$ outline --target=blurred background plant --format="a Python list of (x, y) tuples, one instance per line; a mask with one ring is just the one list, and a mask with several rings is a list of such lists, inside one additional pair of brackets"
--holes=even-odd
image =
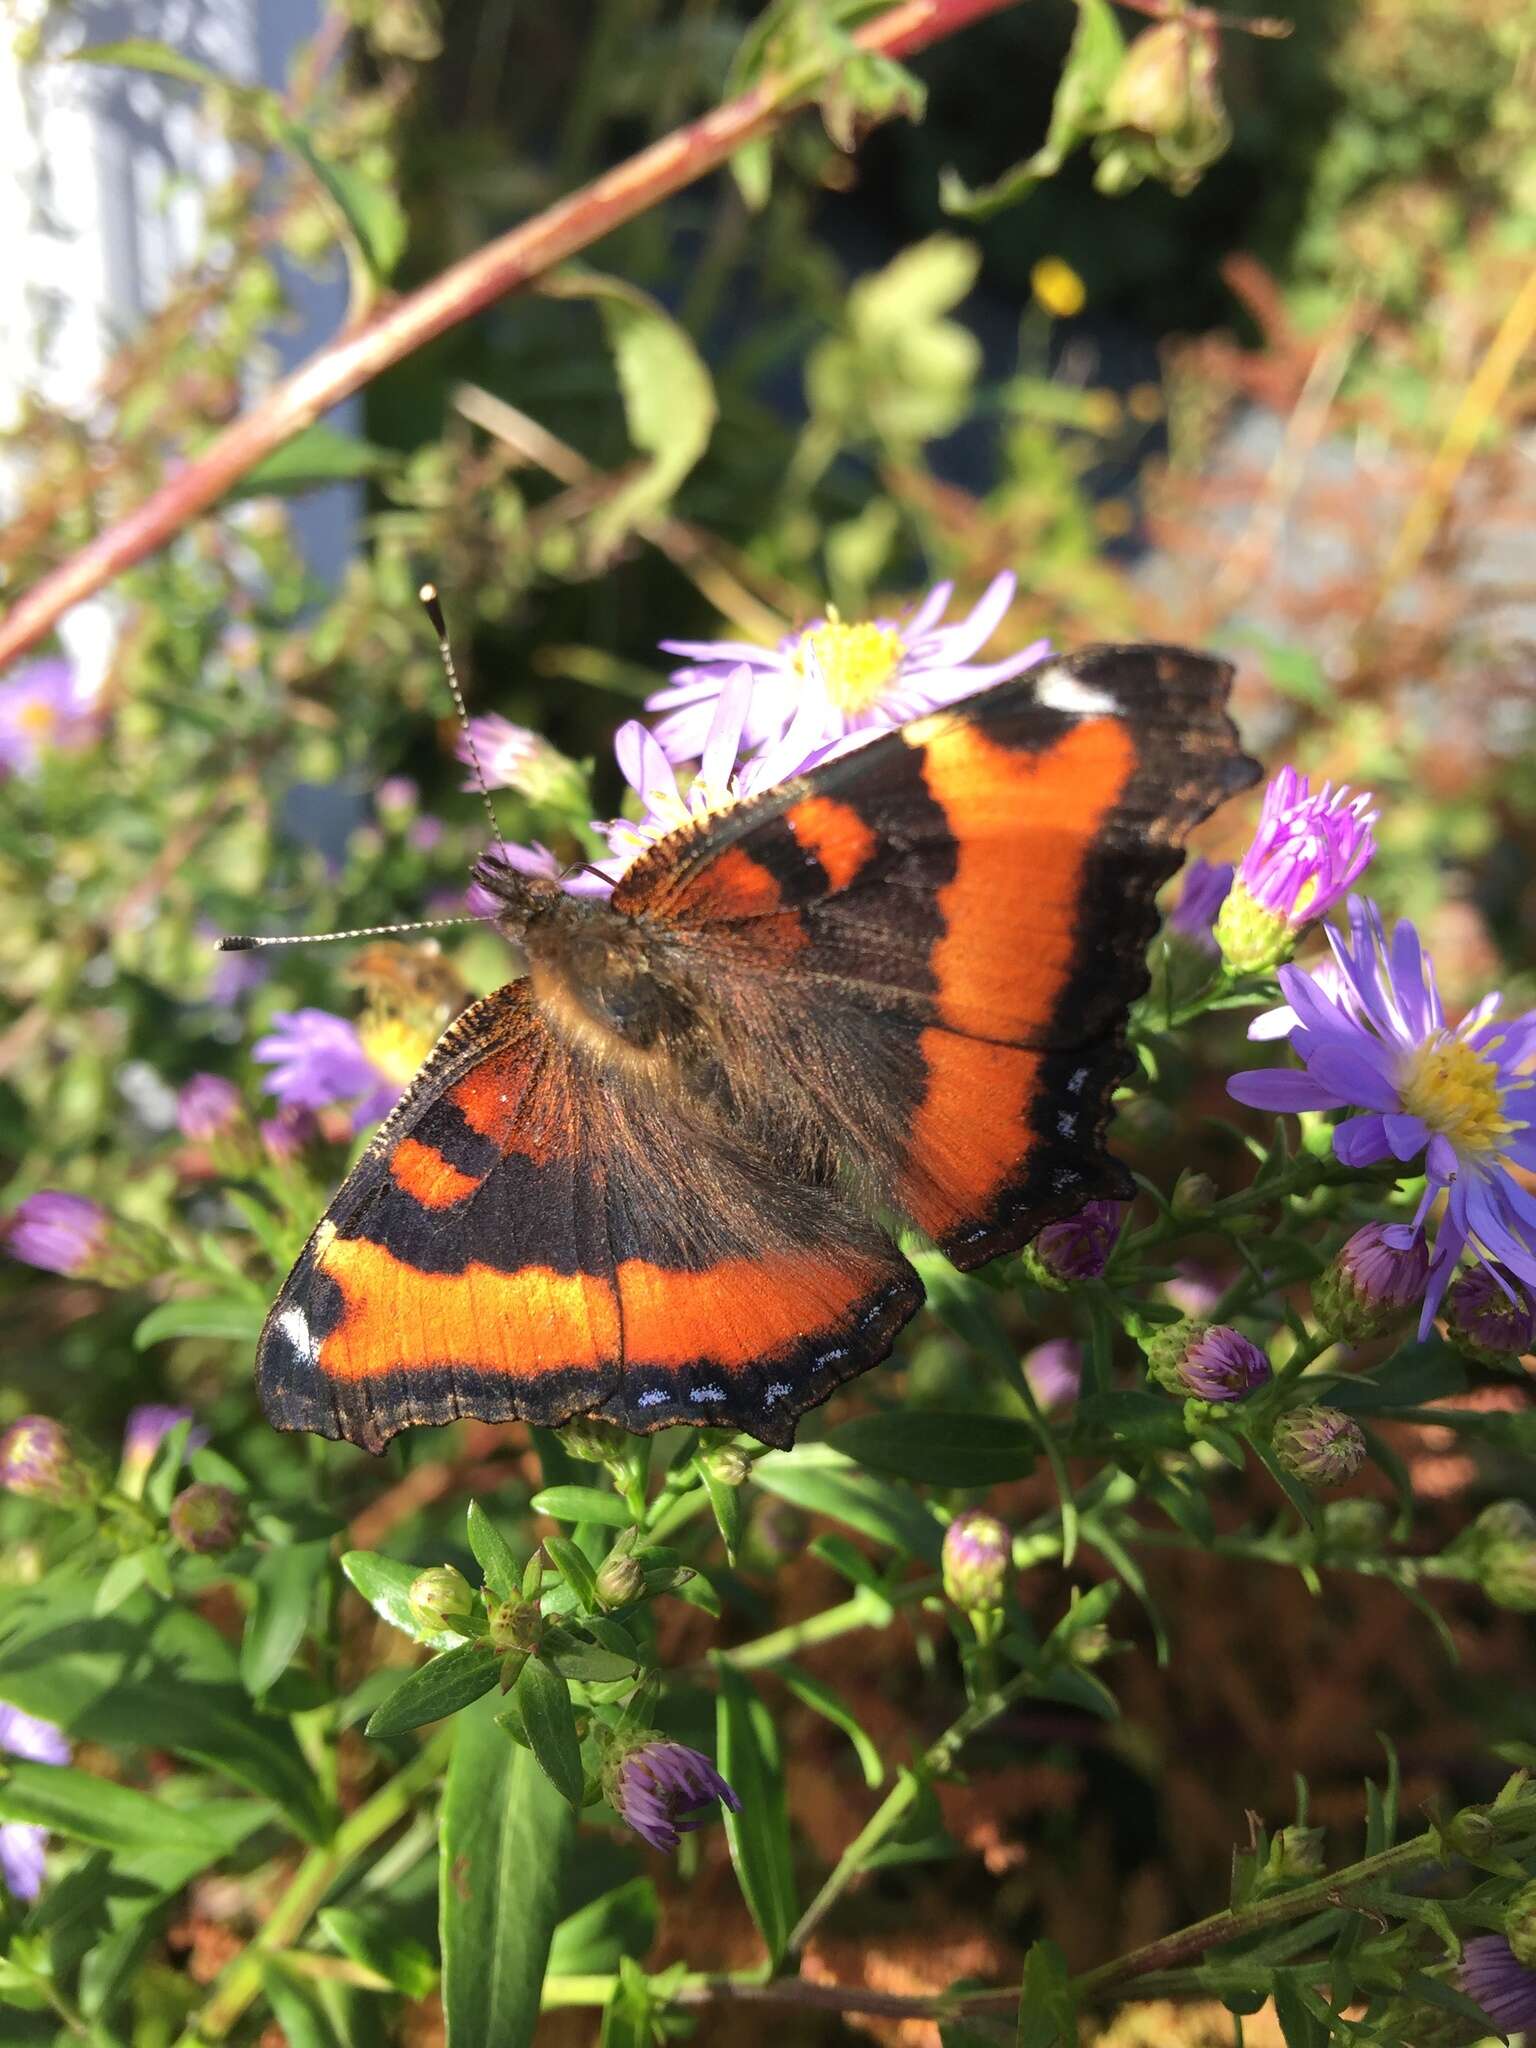
[[(7, 1443), (0, 1749), (10, 1891), (6, 2039), (415, 2041), (519, 2040), (550, 1950), (540, 2043), (662, 2038), (993, 2040), (999, 2006), (941, 2009), (951, 1987), (1026, 1983), (1020, 2041), (1066, 2039), (1068, 1967), (1104, 2043), (1327, 2041), (1327, 1985), (1376, 2041), (1479, 2038), (1446, 1961), (1470, 1930), (1496, 1933), (1532, 1857), (1528, 1794), (1450, 1828), (1535, 1756), (1528, 1585), (1531, 1415), (1518, 1328), (1479, 1360), (1438, 1340), (1330, 1353), (1318, 1270), (1349, 1233), (1390, 1215), (1386, 1180), (1330, 1183), (1315, 1116), (1249, 1187), (1258, 1119), (1226, 1101), (1225, 1077), (1256, 1059), (1202, 983), (1221, 886), (1164, 954), (1116, 1144), (1151, 1183), (1109, 1273), (926, 1275), (934, 1305), (888, 1367), (812, 1418), (793, 1457), (669, 1437), (649, 1482), (627, 1449), (472, 1424), (404, 1439), (384, 1462), (266, 1429), (247, 1369), (260, 1314), (368, 1121), (461, 1003), (507, 973), (495, 937), (218, 956), (218, 931), (309, 932), (457, 912), (484, 830), (414, 591), (428, 573), (444, 593), (471, 708), (535, 730), (559, 755), (497, 757), (507, 836), (584, 859), (624, 795), (610, 736), (668, 676), (662, 640), (774, 641), (825, 615), (893, 618), (941, 579), (967, 608), (1005, 570), (1019, 581), (990, 650), (1162, 637), (1229, 653), (1250, 750), (1375, 795), (1374, 900), (1422, 929), (1453, 1017), (1498, 985), (1511, 1015), (1536, 1003), (1531, 344), (1536, 331), (1536, 9), (1487, 0), (1303, 0), (1277, 25), (1090, 0), (993, 9), (901, 65), (849, 42), (886, 13), (872, 4), (606, 0), (532, 14), (499, 1), (347, 0), (269, 87), (231, 82), (144, 40), (96, 51), (228, 146), (196, 259), (78, 404), (22, 396), (7, 427), (0, 591), (13, 603), (199, 456), (259, 393), (303, 271), (344, 274), (351, 319), (376, 317), (495, 235), (762, 76), (801, 75), (817, 104), (551, 273), (379, 371), (350, 421), (312, 425), (113, 583), (100, 672), (41, 641), (0, 676), (2, 1100), (12, 1258), (0, 1273), (13, 1339), (0, 1423), (42, 1416)], [(1319, 1358), (1327, 1412), (1367, 1426), (1367, 1462), (1310, 1398), (1273, 1440), (1107, 1376), (1176, 1317), (1243, 1321), (1266, 1376)], [(413, 1641), (462, 1662), (514, 1595), (555, 1617), (525, 1673), (424, 1743), (383, 1713)], [(653, 1844), (704, 1765), (624, 1745), (652, 1726), (715, 1760), (743, 1809), (663, 1862), (608, 1824), (572, 1836), (557, 1790), (595, 1795)], [(1199, 1974), (1198, 1949), (1113, 1965), (1228, 1899), (1284, 1912)], [(56, 5), (18, 33), (23, 79), (103, 41), (95, 9)], [(324, 581), (299, 523), (309, 492), (341, 481), (357, 494), (343, 573)], [(985, 1509), (1012, 1543), (1012, 1586), (986, 1597), (985, 1529), (939, 1547), (956, 1508)], [(1400, 1882), (1349, 1859), (1392, 1854), (1399, 1809), (1442, 1830)], [(542, 1879), (470, 1911), (452, 1873), (500, 1859)], [(664, 1674), (599, 1759), (595, 1730), (640, 1669)], [(800, 2008), (753, 2004), (754, 1970), (797, 1956)], [(1202, 841), (1211, 864), (1240, 858), (1256, 813), (1235, 805)], [(1109, 2009), (1136, 1972), (1180, 2002)], [(962, 1779), (942, 1745), (982, 1705)], [(743, 1973), (724, 2012), (697, 1973)], [(981, 1424), (936, 1452), (935, 1414)]]

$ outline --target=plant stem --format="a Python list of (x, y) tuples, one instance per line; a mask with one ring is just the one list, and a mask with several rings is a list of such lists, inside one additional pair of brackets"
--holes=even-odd
[(346, 1869), (388, 1830), (408, 1815), (417, 1796), (429, 1785), (446, 1763), (453, 1739), (451, 1726), (440, 1731), (412, 1760), (339, 1826), (330, 1844), (309, 1852), (253, 1941), (226, 1967), (200, 2012), (193, 2017), (175, 2048), (196, 2048), (225, 2038), (260, 1992), (264, 1966), (277, 1952), (293, 1947), (320, 1906)]
[(712, 1653), (713, 1660), (725, 1663), (739, 1670), (760, 1669), (785, 1661), (807, 1648), (863, 1628), (877, 1628), (889, 1625), (889, 1609), (911, 1605), (939, 1590), (940, 1580), (932, 1574), (893, 1589), (888, 1595), (878, 1595), (862, 1587), (849, 1599), (801, 1621), (784, 1626), (746, 1644)]
[[(822, 64), (808, 62), (785, 74), (765, 78), (745, 93), (674, 131), (520, 226), (502, 235), (319, 350), (133, 510), (47, 576), (0, 621), (0, 668), (41, 638), (73, 606), (167, 542), (272, 453), (393, 364), (724, 164), (744, 145), (772, 131), (803, 105), (823, 74)], [(918, 52), (1018, 0), (903, 0), (856, 32), (853, 40), (866, 52), (897, 58)]]

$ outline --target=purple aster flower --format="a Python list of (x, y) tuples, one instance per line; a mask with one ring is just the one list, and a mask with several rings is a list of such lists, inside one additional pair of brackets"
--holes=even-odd
[(807, 748), (894, 727), (1022, 672), (1051, 652), (1044, 639), (998, 662), (977, 665), (973, 660), (1006, 615), (1015, 594), (1016, 576), (1006, 571), (996, 577), (967, 617), (946, 627), (940, 623), (955, 588), (948, 582), (935, 586), (906, 620), (842, 621), (833, 611), (769, 649), (738, 642), (663, 641), (663, 650), (687, 657), (688, 665), (674, 672), (670, 685), (647, 699), (646, 709), (665, 713), (656, 726), (656, 740), (671, 761), (701, 759), (721, 690), (744, 664), (752, 684), (751, 706), (742, 737), (750, 749), (782, 739), (800, 712), (808, 712)]
[[(46, 1829), (33, 1824), (10, 1822), (0, 1825), (0, 1880), (15, 1899), (28, 1904), (38, 1896), (44, 1877)], [(0, 1702), (0, 1752), (53, 1766), (70, 1762), (70, 1746), (60, 1729), (11, 1705)]]
[[(131, 1498), (138, 1499), (150, 1467), (165, 1437), (181, 1423), (193, 1421), (193, 1410), (169, 1404), (153, 1403), (138, 1406), (131, 1410), (125, 1425), (119, 1475), (119, 1488)], [(209, 1437), (208, 1429), (199, 1427), (189, 1431), (184, 1448), (189, 1452), (206, 1444)]]
[(1231, 862), (1212, 863), (1197, 855), (1185, 868), (1179, 900), (1167, 919), (1167, 929), (1214, 958), (1218, 953), (1214, 930), (1215, 921), (1232, 885), (1235, 869)]
[(1334, 791), (1328, 782), (1314, 795), (1306, 778), (1287, 765), (1271, 780), (1264, 795), (1259, 826), (1215, 924), (1215, 938), (1228, 965), (1241, 972), (1263, 971), (1288, 958), (1300, 929), (1325, 915), (1353, 885), (1376, 851), (1371, 827), (1376, 819), (1368, 793), (1351, 799), (1346, 786)]
[(1076, 1398), (1080, 1387), (1082, 1358), (1080, 1345), (1071, 1338), (1056, 1338), (1034, 1347), (1023, 1359), (1023, 1373), (1041, 1408), (1049, 1410), (1059, 1407)]
[(75, 1506), (88, 1499), (91, 1490), (89, 1476), (75, 1455), (68, 1434), (58, 1422), (47, 1416), (30, 1415), (19, 1418), (0, 1437), (0, 1487), (24, 1498), (42, 1500), (57, 1506)]
[(624, 777), (646, 807), (638, 822), (620, 818), (597, 825), (607, 838), (613, 858), (596, 865), (616, 880), (641, 853), (679, 827), (732, 807), (825, 758), (829, 749), (816, 741), (820, 723), (812, 708), (801, 706), (785, 731), (744, 762), (739, 759), (754, 698), (754, 682), (746, 667), (739, 667), (718, 685), (697, 771), (683, 789), (671, 759), (648, 729), (638, 721), (627, 722), (615, 736), (615, 752)]
[(605, 1774), (605, 1792), (620, 1817), (655, 1848), (668, 1852), (677, 1848), (680, 1836), (701, 1827), (709, 1816), (702, 1810), (717, 1802), (732, 1812), (741, 1811), (741, 1801), (706, 1756), (688, 1747), (653, 1735), (624, 1750)]
[(476, 759), (489, 787), (512, 789), (534, 804), (569, 812), (581, 812), (588, 801), (586, 779), (578, 766), (541, 735), (493, 713), (472, 718), (458, 736), (455, 752), (471, 770), (462, 786), (471, 792), (479, 787), (473, 768)]
[(1117, 1241), (1126, 1205), (1114, 1200), (1091, 1200), (1071, 1217), (1042, 1229), (1026, 1249), (1026, 1261), (1032, 1277), (1045, 1286), (1059, 1291), (1076, 1283), (1097, 1278), (1104, 1272)]
[(432, 853), (442, 841), (445, 829), (441, 820), (432, 814), (422, 814), (412, 819), (407, 828), (407, 842), (413, 850), (423, 853)]
[(380, 815), (389, 818), (410, 817), (418, 808), (420, 796), (419, 786), (413, 778), (402, 774), (389, 776), (381, 780), (375, 791), (375, 806)]
[(973, 1509), (957, 1514), (947, 1526), (940, 1554), (945, 1597), (966, 1612), (993, 1610), (1001, 1606), (1012, 1563), (1012, 1537), (1007, 1525), (985, 1510)]
[(315, 1111), (336, 1103), (355, 1102), (354, 1120), (359, 1127), (386, 1114), (400, 1095), (403, 1084), (390, 1079), (369, 1056), (354, 1022), (320, 1009), (310, 1008), (273, 1014), (271, 1031), (254, 1045), (253, 1056), (273, 1069), (263, 1085), (286, 1108)]
[(258, 1124), (258, 1133), (268, 1157), (278, 1164), (289, 1163), (320, 1136), (320, 1125), (313, 1111), (288, 1106), (279, 1110), (276, 1117), (263, 1120)]
[(177, 1122), (182, 1135), (191, 1142), (209, 1142), (224, 1135), (242, 1121), (243, 1108), (240, 1090), (227, 1078), (209, 1073), (200, 1073), (193, 1076), (179, 1091), (177, 1103)]
[(1429, 1249), (1422, 1232), (1415, 1230), (1405, 1244), (1397, 1228), (1372, 1221), (1352, 1233), (1313, 1288), (1313, 1301), (1320, 1325), (1331, 1337), (1358, 1344), (1388, 1333), (1422, 1302), (1429, 1272)]
[(1536, 1972), (1519, 1964), (1506, 1938), (1500, 1935), (1482, 1935), (1466, 1940), (1457, 1976), (1461, 1991), (1484, 2011), (1500, 2032), (1506, 2035), (1536, 2028)]
[(1444, 1305), (1448, 1337), (1455, 1346), (1482, 1364), (1508, 1369), (1536, 1348), (1536, 1295), (1498, 1262), (1488, 1262), (1461, 1274), (1449, 1288)]
[(99, 724), (93, 697), (81, 687), (71, 663), (51, 657), (27, 665), (0, 686), (0, 774), (28, 775), (34, 772), (47, 750), (78, 750), (94, 739)]
[(87, 1273), (104, 1249), (109, 1233), (109, 1217), (99, 1205), (88, 1198), (56, 1190), (43, 1190), (24, 1199), (5, 1221), (2, 1238), (6, 1249), (17, 1259), (43, 1269), (76, 1277)]
[(1272, 1376), (1268, 1358), (1254, 1342), (1232, 1327), (1187, 1319), (1158, 1330), (1146, 1344), (1149, 1376), (1171, 1392), (1210, 1402), (1238, 1400), (1266, 1385)]
[(1348, 1001), (1332, 1001), (1310, 973), (1292, 966), (1280, 969), (1281, 988), (1300, 1020), (1290, 1039), (1304, 1070), (1261, 1070), (1233, 1076), (1228, 1090), (1239, 1102), (1270, 1111), (1360, 1109), (1333, 1130), (1334, 1154), (1351, 1168), (1424, 1157), (1425, 1191), (1411, 1225), (1387, 1227), (1385, 1242), (1406, 1250), (1440, 1196), (1445, 1195), (1418, 1331), (1426, 1337), (1457, 1262), (1469, 1246), (1477, 1259), (1500, 1261), (1525, 1283), (1536, 1282), (1536, 1199), (1510, 1174), (1511, 1165), (1536, 1170), (1536, 1072), (1536, 1013), (1501, 1021), (1495, 992), (1448, 1028), (1432, 969), (1412, 925), (1403, 919), (1388, 941), (1378, 909), (1362, 899), (1350, 899), (1350, 937), (1329, 930), (1329, 942), (1348, 985)]

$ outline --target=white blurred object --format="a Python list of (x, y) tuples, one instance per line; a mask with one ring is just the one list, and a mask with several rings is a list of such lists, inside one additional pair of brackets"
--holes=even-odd
[[(323, 0), (80, 0), (42, 26), (44, 56), (23, 65), (15, 41), (48, 18), (47, 0), (0, 0), (0, 337), (0, 432), (15, 425), (28, 395), (84, 421), (91, 418), (105, 370), (116, 350), (166, 301), (203, 246), (203, 192), (224, 184), (234, 170), (234, 153), (201, 110), (197, 88), (160, 75), (64, 60), (79, 47), (150, 38), (230, 79), (284, 88), (290, 56), (317, 28)], [(304, 359), (340, 328), (346, 315), (346, 279), (339, 257), (327, 275), (284, 269), (292, 316), (269, 336), (269, 371), (276, 374)], [(292, 517), (299, 542), (315, 575), (333, 581), (351, 549), (361, 498), (356, 486), (337, 485), (293, 503)], [(94, 682), (105, 672), (113, 635), (113, 602), (106, 596), (78, 606), (60, 623), (60, 639), (83, 677)], [(0, 516), (15, 507), (19, 477), (15, 457), (0, 452)], [(335, 425), (356, 430), (361, 410), (354, 401), (332, 416)], [(256, 366), (248, 401), (270, 376)]]

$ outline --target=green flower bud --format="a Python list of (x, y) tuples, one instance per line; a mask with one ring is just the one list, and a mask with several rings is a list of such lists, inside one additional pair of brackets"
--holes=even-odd
[(1179, 1176), (1172, 1191), (1171, 1204), (1174, 1215), (1181, 1219), (1193, 1219), (1209, 1214), (1218, 1198), (1218, 1189), (1211, 1176), (1201, 1171), (1186, 1169)]
[(1504, 1922), (1505, 1935), (1516, 1961), (1526, 1970), (1536, 1970), (1536, 1883), (1528, 1883), (1515, 1893), (1507, 1904)]
[(1367, 1498), (1326, 1503), (1322, 1509), (1320, 1537), (1324, 1547), (1342, 1552), (1369, 1554), (1379, 1552), (1385, 1542), (1390, 1523), (1390, 1513), (1382, 1503)]
[(1272, 1840), (1265, 1875), (1276, 1882), (1289, 1882), (1308, 1879), (1319, 1875), (1324, 1867), (1323, 1849), (1325, 1833), (1323, 1829), (1290, 1825), (1279, 1830)]
[(1497, 1825), (1485, 1810), (1475, 1807), (1461, 1809), (1442, 1829), (1444, 1841), (1449, 1849), (1475, 1862), (1485, 1858), (1494, 1851), (1500, 1839)]
[(710, 1473), (720, 1484), (735, 1488), (745, 1483), (751, 1472), (751, 1459), (735, 1446), (724, 1446), (705, 1454)]
[(634, 1441), (629, 1433), (615, 1425), (594, 1417), (580, 1417), (561, 1427), (557, 1433), (562, 1444), (573, 1457), (591, 1464), (610, 1465), (623, 1461)]
[(168, 1518), (169, 1533), (188, 1552), (199, 1555), (222, 1554), (234, 1548), (240, 1537), (244, 1522), (244, 1505), (229, 1488), (215, 1484), (199, 1482), (188, 1486), (172, 1500)]
[(969, 1510), (955, 1517), (947, 1528), (942, 1545), (941, 1564), (945, 1595), (958, 1607), (970, 1613), (1000, 1608), (1011, 1567), (1012, 1543), (1010, 1531), (999, 1519), (982, 1510)]
[(1366, 1454), (1366, 1441), (1358, 1423), (1338, 1409), (1308, 1404), (1289, 1410), (1275, 1427), (1272, 1443), (1279, 1464), (1291, 1475), (1317, 1485), (1336, 1485), (1348, 1480), (1359, 1468)]
[(616, 1608), (625, 1605), (639, 1597), (644, 1585), (644, 1568), (631, 1550), (616, 1550), (609, 1553), (596, 1573), (596, 1591), (599, 1602), (605, 1608)]
[(489, 1635), (492, 1645), (500, 1651), (520, 1653), (524, 1655), (536, 1654), (542, 1649), (546, 1624), (538, 1601), (515, 1598), (492, 1606), (488, 1609)]
[(1267, 972), (1292, 958), (1299, 931), (1281, 912), (1267, 908), (1251, 895), (1241, 876), (1233, 884), (1218, 913), (1213, 933), (1225, 964), (1236, 973), (1253, 974)]
[(1493, 1604), (1517, 1612), (1536, 1612), (1536, 1514), (1524, 1502), (1511, 1500), (1491, 1504), (1476, 1518), (1464, 1541), (1473, 1558), (1479, 1583)]
[(467, 1634), (477, 1605), (474, 1589), (457, 1568), (446, 1565), (421, 1571), (408, 1588), (407, 1605), (412, 1619), (422, 1631)]

